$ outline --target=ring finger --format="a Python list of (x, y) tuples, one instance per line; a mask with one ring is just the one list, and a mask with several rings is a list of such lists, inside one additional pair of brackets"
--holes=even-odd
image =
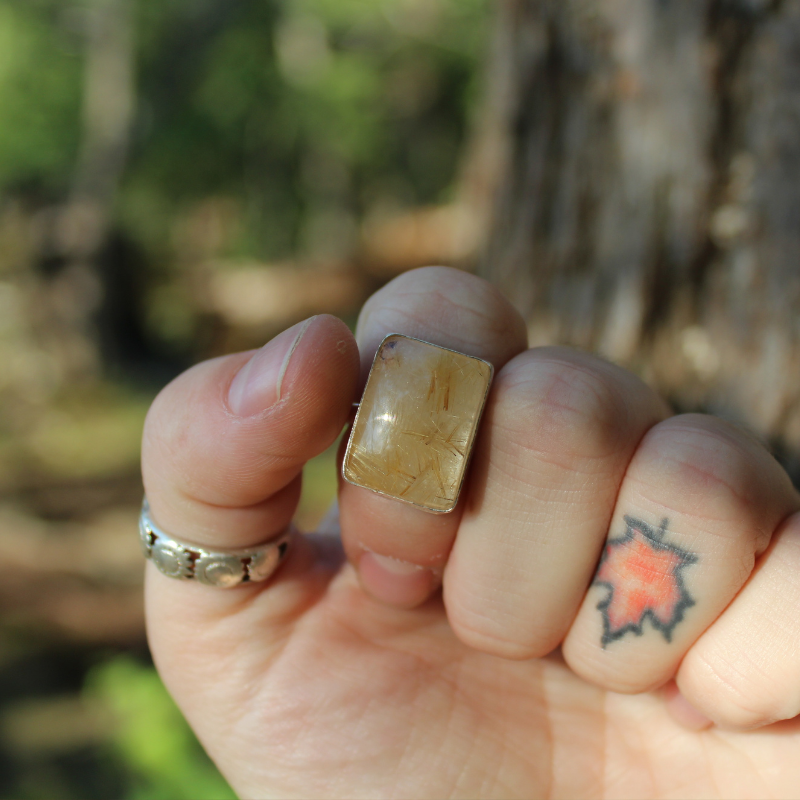
[(647, 433), (631, 462), (622, 485), (600, 564), (591, 588), (564, 643), (563, 654), (572, 669), (586, 679), (618, 692), (640, 692), (655, 688), (673, 676), (684, 654), (729, 604), (751, 574), (756, 558), (765, 550), (777, 525), (796, 507), (797, 497), (785, 472), (758, 442), (721, 420), (701, 415), (684, 415), (665, 420)]

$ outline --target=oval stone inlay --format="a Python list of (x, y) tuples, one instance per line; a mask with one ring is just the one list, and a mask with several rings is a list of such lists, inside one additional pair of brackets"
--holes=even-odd
[(189, 573), (189, 559), (187, 554), (177, 546), (169, 544), (161, 544), (157, 541), (152, 550), (152, 559), (160, 571), (170, 577), (179, 577), (184, 576)]
[(244, 568), (240, 558), (236, 556), (219, 554), (211, 556), (201, 556), (195, 563), (195, 577), (199, 582), (209, 585), (226, 588), (238, 585), (244, 576)]
[(253, 556), (248, 566), (248, 570), (251, 580), (257, 581), (270, 576), (276, 567), (279, 556), (277, 548), (270, 548), (269, 550)]

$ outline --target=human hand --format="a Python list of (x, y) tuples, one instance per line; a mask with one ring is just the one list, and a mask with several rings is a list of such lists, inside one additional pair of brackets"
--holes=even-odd
[(194, 367), (163, 390), (148, 415), (143, 448), (143, 476), (154, 520), (174, 536), (216, 549), (259, 545), (285, 528), (296, 509), (303, 463), (332, 444), (346, 422), (379, 342), (388, 332), (399, 332), (489, 360), (497, 370), (464, 490), (454, 513), (436, 516), (346, 483), (339, 483), (341, 541), (335, 519), (314, 536), (298, 538), (287, 561), (271, 581), (226, 591), (169, 579), (148, 564), (146, 599), (150, 643), (160, 674), (202, 742), (236, 791), (244, 798), (637, 797), (796, 797), (800, 791), (800, 555), (800, 501), (787, 476), (762, 446), (737, 428), (707, 415), (672, 416), (664, 403), (632, 374), (585, 353), (562, 348), (527, 349), (524, 321), (485, 281), (453, 270), (432, 268), (406, 273), (373, 296), (362, 312), (355, 340), (341, 321), (322, 315), (288, 330), (257, 352), (223, 357)]

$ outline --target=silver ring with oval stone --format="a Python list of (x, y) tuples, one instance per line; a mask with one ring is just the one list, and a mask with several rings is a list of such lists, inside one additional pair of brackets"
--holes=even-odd
[(143, 502), (139, 523), (140, 542), (144, 553), (164, 575), (181, 580), (194, 580), (205, 585), (221, 588), (231, 588), (243, 584), (264, 581), (271, 577), (286, 557), (294, 530), (292, 526), (265, 544), (253, 548), (213, 551), (201, 546), (179, 540), (160, 529), (152, 520), (146, 497)]
[(493, 365), (484, 360), (401, 334), (388, 334), (378, 348), (353, 425), (342, 465), (342, 477), (350, 483), (434, 513), (449, 513), (455, 508), (464, 480), (480, 420), (493, 377)]

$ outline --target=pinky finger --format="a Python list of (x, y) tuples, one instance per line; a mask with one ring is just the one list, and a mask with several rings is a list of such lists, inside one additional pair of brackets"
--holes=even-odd
[(800, 513), (796, 513), (784, 522), (745, 587), (722, 615), (694, 645), (683, 660), (676, 679), (682, 695), (697, 709), (720, 726), (743, 729), (754, 728), (800, 715), (800, 649), (797, 644), (800, 639), (800, 562)]

